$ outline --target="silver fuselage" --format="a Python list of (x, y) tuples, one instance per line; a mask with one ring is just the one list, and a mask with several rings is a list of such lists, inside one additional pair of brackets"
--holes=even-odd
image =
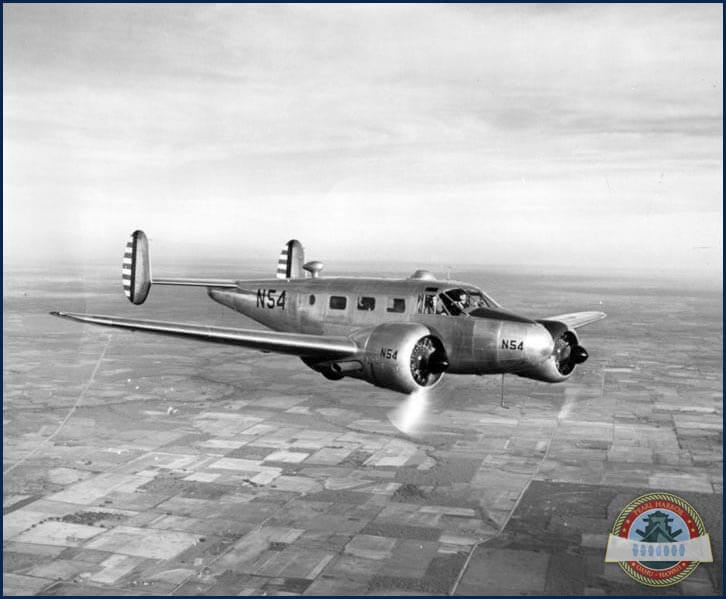
[(554, 341), (548, 331), (538, 322), (506, 311), (497, 304), (455, 316), (447, 314), (426, 313), (422, 308), (422, 297), (458, 287), (476, 291), (476, 286), (456, 281), (336, 277), (323, 278), (246, 280), (240, 283), (237, 289), (208, 287), (208, 294), (213, 299), (276, 331), (326, 335), (351, 335), (363, 329), (372, 329), (379, 325), (407, 322), (423, 324), (439, 337), (444, 344), (449, 361), (448, 372), (463, 374), (489, 374), (519, 371), (541, 362), (551, 355)]

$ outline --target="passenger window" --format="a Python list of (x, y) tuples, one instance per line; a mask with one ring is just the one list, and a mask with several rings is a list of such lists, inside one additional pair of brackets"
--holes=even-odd
[(330, 308), (336, 310), (345, 310), (347, 303), (347, 298), (343, 296), (331, 296), (329, 304)]
[(405, 300), (400, 298), (388, 298), (387, 305), (387, 312), (402, 313), (405, 311)]
[(359, 297), (357, 306), (358, 310), (371, 311), (375, 309), (375, 298), (371, 297)]

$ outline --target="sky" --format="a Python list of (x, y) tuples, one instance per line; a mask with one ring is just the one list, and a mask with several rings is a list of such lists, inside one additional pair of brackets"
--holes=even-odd
[(88, 5), (3, 4), (3, 264), (53, 264), (59, 261), (119, 261), (127, 237), (135, 228), (145, 229), (151, 241), (152, 264), (187, 260), (267, 260), (273, 273), (281, 245), (292, 236), (303, 242), (308, 260), (405, 262), (441, 269), (440, 265), (524, 265), (584, 271), (624, 268), (642, 271), (685, 271), (712, 279), (722, 279), (723, 168), (723, 8), (720, 4), (506, 5), (312, 5)]

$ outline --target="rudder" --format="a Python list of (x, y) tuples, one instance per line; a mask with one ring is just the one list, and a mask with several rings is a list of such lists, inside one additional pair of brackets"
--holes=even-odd
[(289, 279), (304, 278), (305, 274), (303, 269), (304, 257), (304, 250), (301, 243), (295, 239), (290, 239), (283, 247), (278, 262), (276, 277), (279, 279)]
[(125, 295), (133, 304), (138, 305), (142, 304), (148, 295), (151, 284), (148, 244), (148, 240), (144, 232), (136, 229), (131, 235), (126, 245), (122, 266), (122, 279)]

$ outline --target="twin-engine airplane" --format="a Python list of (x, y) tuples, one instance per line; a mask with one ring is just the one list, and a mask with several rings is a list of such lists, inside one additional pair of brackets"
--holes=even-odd
[(333, 380), (351, 376), (397, 392), (410, 393), (435, 385), (446, 371), (453, 374), (510, 374), (547, 382), (561, 382), (571, 375), (576, 365), (588, 359), (588, 352), (580, 345), (575, 329), (606, 317), (604, 313), (592, 311), (567, 314), (535, 320), (507, 311), (491, 297), (473, 285), (450, 280), (438, 280), (432, 273), (419, 269), (406, 279), (321, 277), (322, 263), (315, 261), (305, 263), (303, 247), (298, 240), (290, 240), (281, 251), (276, 278), (249, 280), (158, 278), (151, 276), (147, 236), (137, 229), (127, 243), (121, 270), (125, 294), (134, 305), (144, 303), (152, 285), (204, 286), (210, 298), (249, 317), (273, 330), (250, 330), (86, 314), (51, 312), (58, 316), (89, 323), (191, 338), (299, 356), (307, 366)]

